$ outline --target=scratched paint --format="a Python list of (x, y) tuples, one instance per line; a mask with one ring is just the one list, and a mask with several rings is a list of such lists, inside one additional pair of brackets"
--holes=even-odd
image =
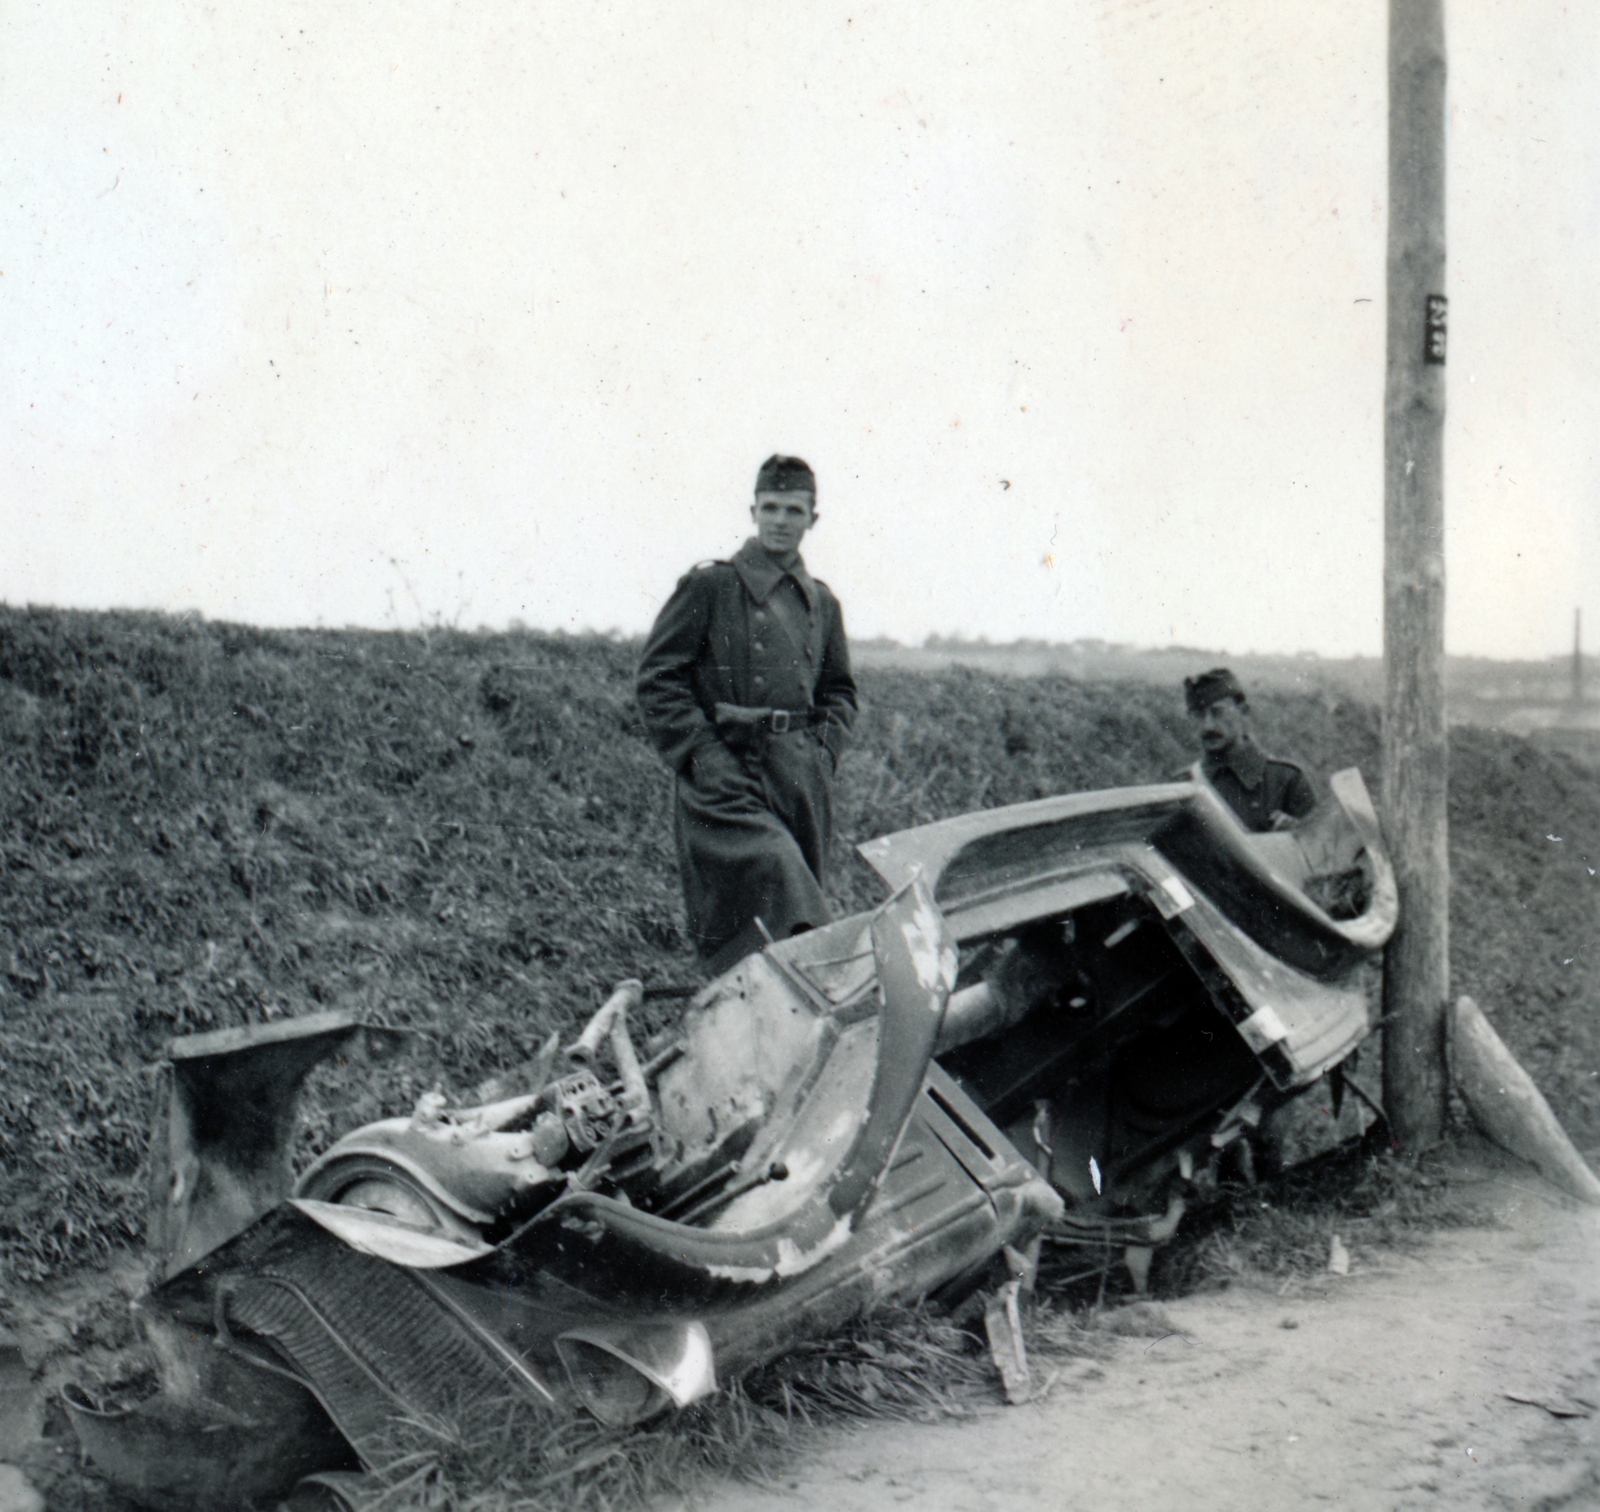
[(812, 1268), (847, 1243), (852, 1233), (852, 1219), (848, 1215), (838, 1220), (820, 1242), (804, 1250), (786, 1235), (779, 1240), (777, 1258), (774, 1267), (748, 1267), (725, 1265), (709, 1265), (706, 1272), (715, 1278), (760, 1285), (776, 1277), (784, 1278), (802, 1274)]
[[(919, 887), (917, 906), (911, 916), (902, 922), (901, 928), (920, 985), (928, 992), (943, 990), (946, 995), (953, 988), (958, 967), (958, 954), (942, 919), (929, 896)], [(931, 1006), (936, 1010), (943, 1005), (932, 1002)]]
[[(738, 1196), (716, 1220), (714, 1227), (720, 1230), (747, 1230), (763, 1227), (792, 1213), (816, 1187), (836, 1162), (836, 1157), (825, 1157), (815, 1149), (785, 1147), (778, 1157), (787, 1169), (787, 1177), (781, 1181), (770, 1181)], [(846, 1116), (829, 1127), (821, 1136), (821, 1143), (826, 1147), (851, 1138), (857, 1122), (854, 1116)]]
[(776, 1273), (782, 1277), (802, 1274), (848, 1242), (852, 1232), (852, 1219), (847, 1215), (838, 1220), (829, 1232), (819, 1243), (807, 1250), (803, 1250), (787, 1235), (779, 1240)]

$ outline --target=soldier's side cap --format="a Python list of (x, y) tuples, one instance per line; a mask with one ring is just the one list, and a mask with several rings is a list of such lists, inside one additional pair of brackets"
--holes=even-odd
[(1247, 698), (1242, 685), (1230, 668), (1218, 667), (1185, 679), (1184, 686), (1186, 709), (1192, 714), (1200, 714), (1219, 701), (1229, 698), (1244, 704)]
[(801, 458), (774, 454), (761, 464), (755, 484), (755, 492), (816, 492), (815, 476), (809, 465)]

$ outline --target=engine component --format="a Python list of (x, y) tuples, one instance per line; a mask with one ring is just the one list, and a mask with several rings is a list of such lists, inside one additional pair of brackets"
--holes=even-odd
[(598, 1148), (612, 1132), (619, 1115), (617, 1103), (592, 1071), (582, 1070), (558, 1081), (551, 1091), (567, 1138), (573, 1148), (586, 1153)]

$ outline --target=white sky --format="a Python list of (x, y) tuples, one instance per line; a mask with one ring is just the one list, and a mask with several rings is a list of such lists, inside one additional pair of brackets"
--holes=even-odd
[[(1380, 648), (1386, 3), (1182, 0), (853, 0), (784, 7), (706, 0), (204, 4), (5, 0), (0, 6), (0, 600), (158, 608), (271, 624), (449, 622), (641, 631), (688, 564), (738, 547), (756, 463), (774, 449), (804, 454), (819, 471), (822, 518), (806, 559), (842, 596), (851, 633), (917, 641), (931, 632), (1350, 653)], [(1600, 11), (1536, 0), (1460, 0), (1450, 6), (1450, 350), (1446, 496), (1451, 650), (1534, 657), (1566, 647), (1575, 604), (1600, 628), (1600, 397), (1594, 357), (1600, 326)]]

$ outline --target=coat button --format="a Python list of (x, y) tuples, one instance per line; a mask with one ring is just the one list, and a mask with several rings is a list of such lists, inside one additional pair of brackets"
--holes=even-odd
[(753, 650), (757, 652), (763, 652), (765, 648), (764, 644), (760, 641), (753, 642)]
[(758, 686), (764, 685), (766, 680), (763, 676), (758, 675), (753, 678), (754, 683)]

